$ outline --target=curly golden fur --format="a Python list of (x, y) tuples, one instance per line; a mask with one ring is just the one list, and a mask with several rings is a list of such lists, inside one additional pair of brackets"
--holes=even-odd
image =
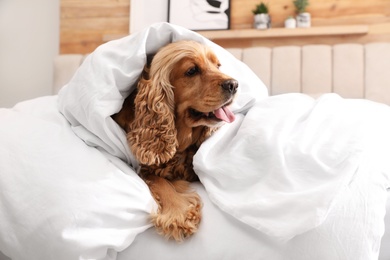
[(222, 125), (224, 121), (230, 122), (234, 120), (234, 116), (227, 107), (232, 103), (237, 90), (238, 84), (236, 80), (222, 73), (219, 69), (220, 64), (215, 54), (206, 46), (193, 41), (179, 41), (168, 45), (160, 49), (155, 55), (150, 65), (146, 65), (138, 83), (136, 91), (126, 98), (121, 111), (112, 118), (126, 131), (129, 147), (141, 165), (140, 176), (144, 179), (159, 207), (157, 212), (152, 215), (152, 220), (159, 233), (179, 241), (197, 231), (201, 216), (201, 198), (189, 188), (189, 182), (198, 179), (193, 170), (192, 161), (193, 156), (202, 142)]

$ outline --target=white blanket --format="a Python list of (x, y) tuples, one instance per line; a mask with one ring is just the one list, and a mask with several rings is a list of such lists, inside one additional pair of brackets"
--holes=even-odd
[(57, 110), (57, 97), (45, 97), (20, 103), (12, 109), (0, 109), (0, 251), (15, 260), (88, 259), (115, 259), (117, 251), (121, 251), (132, 243), (136, 235), (150, 227), (148, 216), (155, 206), (147, 186), (132, 169), (118, 159), (114, 166), (112, 158), (87, 145), (73, 133), (68, 121)]
[[(364, 185), (368, 178), (355, 178), (369, 174), (370, 187), (377, 186), (379, 203), (374, 214), (383, 214), (386, 190), (389, 186), (390, 110), (387, 106), (361, 100), (345, 100), (335, 95), (327, 95), (317, 101), (304, 95), (293, 94), (268, 98), (266, 88), (250, 69), (224, 50), (196, 33), (165, 23), (151, 26), (142, 32), (101, 46), (87, 58), (69, 84), (63, 88), (58, 97), (49, 97), (20, 103), (14, 109), (0, 109), (0, 250), (14, 259), (116, 259), (116, 253), (131, 245), (135, 237), (149, 227), (148, 214), (157, 208), (147, 187), (134, 171), (137, 165), (127, 146), (124, 131), (109, 117), (120, 110), (124, 98), (132, 91), (148, 54), (169, 42), (184, 39), (193, 39), (209, 45), (214, 49), (222, 63), (221, 70), (237, 79), (240, 85), (239, 97), (233, 106), (238, 119), (233, 123), (226, 125), (204, 143), (194, 158), (195, 169), (213, 203), (229, 214), (269, 237), (285, 241), (316, 227), (325, 221), (333, 205), (344, 203), (340, 194), (345, 194), (349, 184)], [(373, 243), (377, 244), (380, 237), (376, 235)], [(382, 233), (378, 228), (374, 234)]]
[(301, 94), (287, 94), (262, 100), (255, 104), (245, 116), (239, 116), (237, 121), (223, 128), (203, 144), (194, 159), (194, 166), (212, 201), (224, 210), (242, 221), (265, 233), (282, 240), (287, 240), (314, 228), (323, 223), (332, 205), (340, 199), (337, 195), (347, 188), (357, 172), (362, 168), (375, 169), (371, 173), (373, 181), (382, 180), (384, 189), (389, 188), (390, 165), (389, 161), (390, 151), (390, 107), (365, 100), (345, 100), (334, 94), (325, 95), (317, 100)]

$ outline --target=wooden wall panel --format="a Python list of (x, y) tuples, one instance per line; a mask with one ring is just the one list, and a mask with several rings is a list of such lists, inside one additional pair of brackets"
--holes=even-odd
[[(310, 4), (306, 11), (311, 12), (313, 26), (339, 24), (349, 24), (364, 23), (368, 22), (372, 23), (376, 23), (377, 19), (389, 18), (390, 14), (390, 0), (314, 0), (310, 0)], [(250, 28), (252, 25), (253, 19), (251, 11), (256, 4), (260, 2), (259, 0), (232, 0), (232, 29)], [(290, 15), (295, 16), (295, 10), (292, 0), (273, 0), (271, 1), (263, 1), (266, 3), (268, 2), (269, 10), (272, 20), (273, 27), (282, 27), (285, 19)]]
[[(320, 36), (312, 37), (261, 38), (257, 39), (241, 39), (215, 40), (216, 43), (224, 47), (238, 47), (263, 46), (270, 47), (288, 45), (295, 45), (299, 46), (307, 44), (334, 44), (354, 42), (359, 43), (365, 43), (381, 41), (390, 42), (390, 0), (372, 0), (368, 1), (362, 0), (310, 0), (310, 4), (306, 11), (311, 12), (312, 20), (312, 26), (327, 26), (364, 24), (369, 26), (369, 33), (362, 35)], [(252, 18), (251, 11), (256, 4), (261, 1), (256, 0), (232, 0), (232, 29), (252, 28)], [(283, 27), (285, 19), (291, 15), (295, 16), (295, 12), (292, 0), (273, 0), (268, 2), (270, 14), (272, 18), (272, 27)]]
[(109, 34), (126, 34), (129, 30), (129, 19), (130, 7), (129, 0), (61, 0), (61, 12), (60, 35), (60, 53), (88, 53), (92, 51), (98, 46), (102, 44), (104, 35)]
[[(364, 35), (344, 36), (300, 37), (277, 38), (243, 39), (215, 40), (215, 42), (225, 47), (245, 47), (262, 45), (270, 47), (289, 44), (294, 45), (315, 44), (319, 43), (328, 44), (333, 44), (349, 42), (365, 43), (369, 42), (382, 41), (390, 42), (390, 0), (310, 0), (310, 4), (307, 10), (312, 16), (312, 26), (346, 25), (363, 24), (369, 25), (369, 33)], [(130, 0), (61, 0), (61, 53), (87, 53), (92, 51), (99, 45), (103, 43), (105, 35), (126, 35), (129, 30), (129, 18)], [(253, 16), (251, 11), (261, 0), (231, 0), (231, 29), (244, 29), (251, 28)], [(291, 15), (295, 15), (293, 0), (274, 0), (270, 1), (263, 1), (268, 3), (273, 27), (283, 27), (284, 20)]]

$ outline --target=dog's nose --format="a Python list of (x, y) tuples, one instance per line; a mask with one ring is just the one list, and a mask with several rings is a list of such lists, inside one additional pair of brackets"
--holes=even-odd
[(234, 94), (236, 93), (238, 87), (238, 83), (237, 81), (233, 79), (228, 79), (230, 80), (226, 80), (222, 82), (222, 88), (228, 91), (229, 93)]

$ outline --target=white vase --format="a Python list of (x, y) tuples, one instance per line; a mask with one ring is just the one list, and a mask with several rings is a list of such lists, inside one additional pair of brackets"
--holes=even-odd
[(288, 18), (286, 19), (284, 25), (285, 23), (285, 28), (296, 28), (296, 22), (295, 18), (289, 17), (291, 18)]
[(311, 27), (311, 17), (310, 13), (305, 12), (303, 13), (299, 13), (296, 18), (297, 22), (297, 27), (306, 28)]
[(271, 19), (269, 15), (270, 14), (257, 14), (255, 15), (254, 16), (254, 28), (259, 29), (267, 29), (271, 27)]

